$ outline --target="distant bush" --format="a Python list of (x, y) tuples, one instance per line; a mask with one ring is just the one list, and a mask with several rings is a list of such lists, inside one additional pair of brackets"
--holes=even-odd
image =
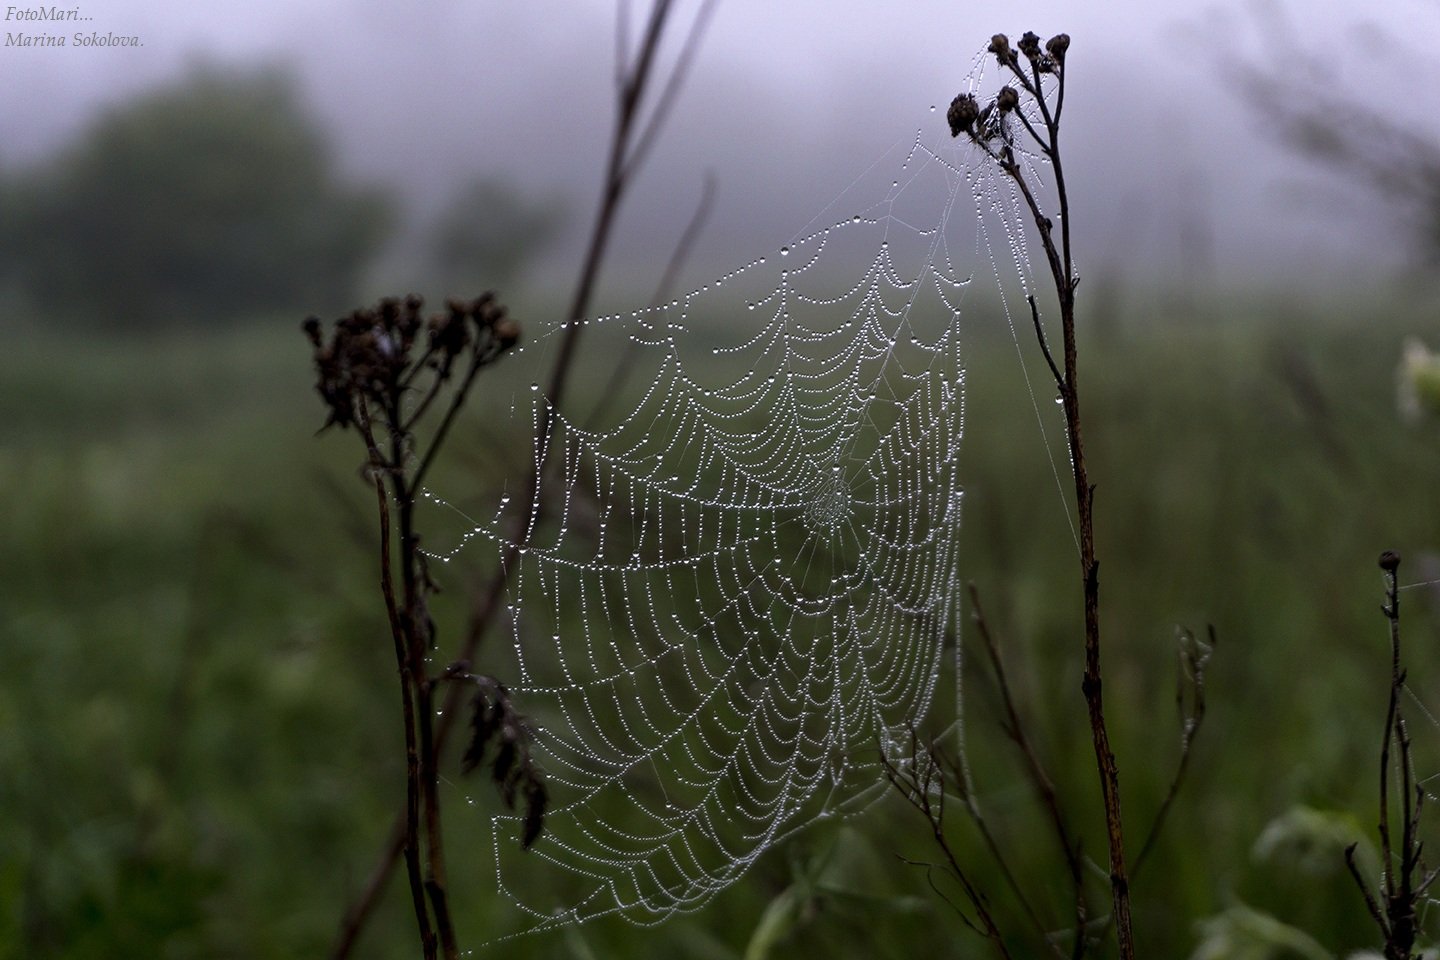
[(135, 98), (104, 113), (75, 141), (41, 163), (9, 175), (0, 196), (0, 262), (47, 316), (129, 329), (179, 322), (209, 324), (282, 309), (293, 312), (352, 301), (361, 272), (383, 241), (390, 217), (387, 203), (378, 193), (342, 184), (328, 146), (315, 121), (304, 112), (289, 76), (276, 70), (227, 71), (199, 67), (175, 85)]

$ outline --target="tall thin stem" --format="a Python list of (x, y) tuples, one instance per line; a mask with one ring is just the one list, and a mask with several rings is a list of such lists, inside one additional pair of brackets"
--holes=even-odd
[[(429, 960), (436, 957), (436, 937), (426, 905), (420, 861), (420, 753), (417, 741), (414, 695), (414, 665), (409, 648), (410, 632), (395, 593), (390, 506), (390, 494), (384, 483), (389, 467), (377, 444), (366, 405), (362, 400), (358, 407), (358, 426), (370, 456), (370, 469), (377, 499), (380, 553), (380, 584), (390, 624), (401, 692), (406, 768), (405, 827), (403, 837), (405, 861), (423, 955)], [(409, 586), (404, 600), (407, 608), (410, 602)]]
[[(414, 517), (419, 478), (432, 461), (479, 370), (515, 344), (519, 329), (488, 293), (471, 302), (451, 301), (448, 312), (423, 321), (419, 297), (382, 300), (374, 309), (358, 310), (336, 322), (328, 344), (319, 318), (308, 319), (304, 326), (313, 347), (318, 390), (330, 412), (326, 426), (355, 427), (367, 451), (368, 477), (377, 498), (380, 580), (400, 682), (406, 764), (405, 802), (395, 840), (404, 855), (423, 956), (428, 960), (459, 960), (459, 948), (448, 901), (440, 806), (437, 745), (433, 727), (433, 689), (439, 678), (430, 676), (428, 659), (435, 637), (427, 600), (434, 587), (427, 574)], [(415, 426), (421, 415), (405, 413), (406, 398), (418, 393), (421, 413), (448, 384), (456, 395), (424, 452), (417, 455)], [(468, 371), (457, 387), (450, 379), (460, 355), (468, 355)], [(347, 951), (354, 937), (342, 937)]]
[[(1077, 285), (1071, 248), (1068, 194), (1059, 146), (1059, 120), (1069, 39), (1064, 33), (1050, 39), (1042, 53), (1038, 37), (1028, 32), (1018, 45), (1030, 72), (1002, 33), (992, 38), (990, 50), (1019, 85), (1003, 87), (983, 113), (972, 95), (962, 94), (951, 106), (949, 116), (953, 134), (966, 133), (1016, 185), (1036, 226), (1056, 290), (1062, 331), (1062, 356), (1057, 370), (1033, 300), (1031, 304), (1038, 340), (1055, 379), (1064, 414), (1075, 490), (1083, 602), (1084, 670), (1082, 681), (1105, 814), (1114, 917), (1122, 960), (1131, 960), (1135, 957), (1117, 761), (1111, 747), (1104, 709), (1099, 610), (1099, 569), (1094, 536), (1094, 486), (1090, 481), (1082, 427), (1075, 316), (1075, 292)], [(1014, 130), (1015, 118), (1052, 166), (1061, 223), (1061, 242), (1057, 249), (1053, 221), (1044, 213), (1015, 155)], [(1057, 104), (1051, 111), (1043, 78), (1054, 77)], [(1025, 112), (1020, 91), (1029, 96), (1029, 105), (1040, 118), (1038, 127)]]
[(1079, 846), (1071, 837), (1061, 810), (1061, 804), (1055, 788), (1026, 732), (1012, 693), (999, 647), (988, 626), (976, 587), (972, 582), (969, 587), (973, 619), (990, 662), (1001, 697), (1004, 714), (1002, 728), (1015, 744), (1025, 761), (1027, 773), (1035, 792), (1049, 816), (1053, 834), (1070, 875), (1075, 901), (1074, 931), (1076, 956), (1083, 950), (1088, 907), (1083, 886), (1083, 870)]

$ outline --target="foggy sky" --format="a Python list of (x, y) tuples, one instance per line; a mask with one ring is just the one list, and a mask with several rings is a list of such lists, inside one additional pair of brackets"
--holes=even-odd
[[(1072, 34), (1065, 147), (1076, 205), (1073, 221), (1090, 264), (1135, 272), (1162, 283), (1185, 281), (1198, 242), (1216, 282), (1362, 277), (1403, 263), (1384, 219), (1344, 200), (1345, 190), (1276, 147), (1226, 82), (1216, 51), (1228, 47), (1261, 57), (1275, 23), (1288, 24), (1307, 49), (1333, 53), (1334, 73), (1319, 84), (1379, 89), (1397, 74), (1363, 39), (1435, 37), (1440, 9), (1432, 0), (1396, 0), (1379, 16), (1338, 0), (1297, 0), (1269, 5), (1281, 19), (1266, 19), (1252, 3), (1211, 3), (921, 2), (878, 4), (855, 0), (720, 0), (689, 78), (625, 211), (615, 253), (618, 274), (650, 268), (683, 228), (709, 170), (719, 184), (714, 212), (693, 261), (698, 272), (720, 271), (788, 240), (873, 160), (926, 125), (936, 125), (991, 32)], [(31, 161), (75, 134), (95, 108), (177, 76), (193, 60), (291, 62), (311, 105), (326, 119), (350, 174), (395, 185), (417, 209), (434, 208), (456, 181), (479, 172), (505, 177), (528, 195), (566, 198), (576, 218), (568, 233), (578, 243), (592, 210), (613, 113), (616, 7), (608, 0), (427, 0), (425, 4), (370, 0), (217, 0), (209, 4), (118, 0), (81, 7), (86, 29), (138, 35), (145, 45), (131, 49), (28, 49), (0, 46), (0, 163)], [(1397, 95), (1396, 107), (1435, 130), (1434, 112)], [(1410, 90), (1436, 90), (1435, 58), (1430, 56)], [(693, 18), (696, 0), (677, 3), (681, 29)], [(637, 2), (629, 17), (636, 32), (647, 10)], [(24, 25), (66, 33), (71, 25)], [(573, 258), (575, 242), (553, 256)]]

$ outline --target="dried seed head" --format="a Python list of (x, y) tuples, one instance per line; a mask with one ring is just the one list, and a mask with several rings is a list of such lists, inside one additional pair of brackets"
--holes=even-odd
[(953, 138), (963, 132), (969, 133), (979, 115), (979, 108), (978, 103), (974, 95), (969, 93), (963, 93), (956, 96), (952, 102), (947, 113), (947, 117)]
[(988, 51), (996, 55), (997, 59), (1002, 66), (1009, 66), (1014, 60), (1014, 55), (1007, 36), (1001, 32), (992, 36)]
[(400, 303), (395, 297), (385, 297), (379, 303), (378, 311), (380, 322), (388, 326), (394, 324), (400, 315)]
[(1393, 574), (1398, 568), (1401, 559), (1398, 552), (1391, 550), (1387, 550), (1380, 555), (1379, 562), (1379, 566), (1384, 570)]
[(517, 323), (507, 316), (502, 315), (493, 323), (492, 330), (501, 350), (507, 350), (515, 346), (519, 339), (519, 328)]
[(1022, 37), (1018, 44), (1020, 51), (1032, 62), (1036, 61), (1041, 57), (1040, 42), (1040, 38), (1032, 31), (1027, 31)]
[[(329, 411), (325, 426), (354, 424), (361, 408), (372, 403), (379, 409), (397, 409), (400, 394), (417, 388), (416, 365), (423, 363), (441, 383), (449, 379), (457, 362), (468, 355), (472, 368), (490, 364), (519, 341), (519, 329), (491, 293), (473, 299), (448, 301), (447, 310), (425, 321), (421, 312), (424, 300), (417, 295), (379, 300), (373, 307), (356, 310), (335, 322), (327, 344), (323, 325), (318, 318), (308, 318), (301, 327), (313, 347), (317, 389)], [(427, 335), (427, 348), (422, 356), (414, 349), (423, 330)]]
[(996, 97), (996, 106), (1000, 113), (1005, 113), (1015, 109), (1019, 103), (1019, 96), (1018, 92), (1014, 87), (1006, 85), (999, 90)]
[(1068, 34), (1060, 33), (1049, 39), (1046, 44), (1046, 49), (1053, 58), (1057, 64), (1063, 64), (1064, 58), (1070, 42), (1070, 38)]

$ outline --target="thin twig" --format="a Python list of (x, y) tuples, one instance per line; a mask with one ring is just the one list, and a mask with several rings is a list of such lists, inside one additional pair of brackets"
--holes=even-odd
[(1377, 901), (1371, 893), (1367, 882), (1361, 874), (1356, 863), (1355, 852), (1359, 843), (1352, 843), (1345, 849), (1345, 858), (1348, 870), (1363, 895), (1368, 911), (1387, 942), (1391, 939), (1390, 931), (1384, 915)]
[(1053, 835), (1069, 870), (1075, 901), (1075, 934), (1077, 942), (1083, 942), (1088, 910), (1083, 888), (1083, 869), (1077, 844), (1073, 841), (1061, 810), (1057, 792), (1027, 735), (1014, 700), (1000, 651), (984, 615), (977, 588), (972, 581), (968, 586), (971, 602), (972, 616), (991, 664), (1005, 713), (1002, 728), (1022, 755), (1031, 785), (1048, 813)]
[(955, 778), (961, 785), (959, 793), (967, 813), (976, 827), (988, 851), (998, 867), (1007, 886), (1012, 892), (1035, 931), (1055, 956), (1063, 959), (1063, 954), (1030, 901), (1012, 868), (974, 795), (964, 788), (964, 776), (958, 763), (945, 755), (942, 749), (933, 741), (927, 745), (928, 763), (955, 771)]
[[(459, 387), (452, 392), (452, 399), (425, 452), (414, 472), (410, 485), (413, 490), (421, 490), (425, 478), (454, 421), (466, 398), (478, 372), (494, 358), (484, 356), (478, 352), (474, 352), (465, 375)], [(413, 424), (421, 411), (417, 411), (408, 424)]]
[[(1419, 806), (1412, 788), (1412, 767), (1411, 742), (1400, 702), (1406, 679), (1401, 659), (1400, 614), (1397, 573), (1400, 559), (1397, 553), (1387, 551), (1379, 560), (1386, 577), (1386, 602), (1383, 611), (1388, 621), (1392, 653), (1390, 696), (1385, 745), (1382, 751), (1381, 800), (1382, 823), (1385, 827), (1384, 848), (1386, 886), (1388, 895), (1387, 916), (1390, 935), (1386, 943), (1386, 960), (1410, 960), (1416, 931), (1416, 896), (1413, 889), (1414, 873), (1419, 861), (1419, 850), (1415, 831), (1418, 824)], [(1390, 847), (1385, 785), (1389, 777), (1388, 748), (1392, 739), (1398, 744), (1401, 787), (1402, 840), (1397, 885), (1394, 852)]]
[[(1209, 643), (1199, 652), (1195, 652), (1195, 638), (1186, 630), (1181, 637), (1181, 664), (1176, 697), (1182, 720), (1180, 749), (1176, 770), (1139, 852), (1131, 865), (1130, 874), (1132, 881), (1148, 858), (1162, 832), (1169, 813), (1187, 774), (1194, 741), (1203, 723), (1206, 709), (1205, 694), (1205, 672), (1211, 652), (1218, 640), (1212, 624), (1208, 629)], [(1187, 687), (1190, 692), (1189, 707), (1185, 707)]]
[(1063, 953), (1025, 894), (1023, 886), (1019, 882), (977, 803), (967, 796), (965, 805), (967, 812), (976, 826), (988, 851), (998, 866), (1007, 886), (1015, 896), (1027, 918), (1042, 940), (1056, 957), (1063, 958)]
[[(710, 214), (716, 190), (714, 174), (708, 170), (704, 176), (701, 196), (693, 213), (675, 246), (649, 302), (657, 306), (669, 299), (672, 288)], [(615, 365), (586, 421), (586, 429), (593, 429), (603, 421), (604, 416), (622, 394), (624, 386), (635, 369), (634, 358), (641, 348), (636, 340), (630, 340), (621, 358)]]
[[(1386, 597), (1382, 612), (1388, 620), (1391, 651), (1390, 689), (1380, 754), (1379, 775), (1379, 830), (1382, 864), (1381, 889), (1382, 907), (1355, 866), (1354, 843), (1346, 851), (1347, 865), (1384, 940), (1385, 960), (1412, 960), (1417, 930), (1417, 905), (1424, 892), (1435, 879), (1435, 872), (1428, 873), (1416, 883), (1416, 872), (1423, 869), (1418, 835), (1425, 791), (1413, 783), (1412, 745), (1400, 701), (1407, 679), (1401, 658), (1398, 577), (1399, 555), (1391, 550), (1380, 555), (1379, 564), (1385, 575)], [(1390, 822), (1389, 781), (1392, 776), (1391, 757), (1392, 742), (1399, 750), (1401, 837), (1398, 852), (1395, 847)]]
[(924, 867), (927, 884), (930, 888), (942, 901), (946, 903), (968, 928), (978, 934), (983, 936), (984, 932), (976, 921), (970, 918), (964, 911), (947, 893), (943, 891), (935, 881), (934, 876), (935, 864), (927, 862), (912, 860), (897, 854), (897, 859), (909, 866)]
[[(622, 92), (599, 209), (567, 317), (573, 321), (567, 329), (548, 382), (545, 408), (534, 439), (540, 452), (526, 490), (526, 498), (517, 514), (517, 528), (488, 587), (477, 596), (456, 660), (473, 661), (476, 649), (501, 605), (499, 601), (515, 567), (538, 503), (538, 497), (550, 447), (549, 442), (567, 385), (582, 326), (577, 322), (587, 311), (606, 252), (616, 213), (636, 170), (626, 159), (631, 154), (641, 99), (668, 16), (669, 0), (658, 0), (649, 19), (640, 52)], [(463, 704), (464, 694), (459, 686), (450, 688), (442, 708), (437, 735), (441, 750)], [(666, 90), (678, 85), (679, 79), (673, 72), (666, 82)]]
[(1034, 295), (1027, 295), (1026, 299), (1031, 311), (1033, 325), (1040, 347), (1054, 379), (1058, 389), (1063, 392), (1065, 388), (1065, 377), (1058, 367), (1051, 352), (1040, 318)]
[(880, 758), (888, 780), (929, 824), (934, 841), (945, 857), (952, 875), (960, 885), (979, 920), (978, 932), (985, 937), (999, 956), (1008, 960), (1011, 956), (984, 896), (962, 868), (944, 833), (944, 773), (931, 754), (919, 746), (917, 734), (911, 730), (911, 763), (908, 773), (893, 763), (882, 748)]
[(436, 940), (425, 901), (419, 854), (419, 756), (416, 737), (411, 666), (402, 618), (395, 595), (391, 549), (392, 536), (388, 493), (384, 479), (390, 469), (379, 449), (372, 429), (367, 405), (362, 397), (357, 409), (357, 424), (370, 456), (369, 470), (377, 498), (379, 529), (381, 588), (390, 624), (401, 690), (406, 762), (406, 799), (404, 816), (403, 849), (410, 882), (412, 905), (415, 912), (424, 956), (429, 960), (435, 958)]
[[(401, 528), (400, 532), (401, 558), (406, 604), (403, 620), (408, 620), (409, 662), (408, 679), (413, 686), (419, 738), (419, 761), (418, 780), (424, 813), (424, 835), (427, 871), (425, 889), (431, 904), (441, 947), (447, 960), (458, 960), (459, 949), (448, 904), (442, 830), (439, 806), (439, 775), (433, 728), (433, 686), (425, 662), (431, 643), (428, 615), (422, 597), (427, 585), (417, 582), (421, 562), (418, 537), (414, 529), (415, 484), (407, 482), (404, 471), (396, 469), (392, 474), (392, 488), (400, 510)], [(443, 428), (460, 404), (458, 400), (452, 406)], [(430, 456), (438, 449), (439, 436), (431, 445)], [(402, 442), (396, 441), (397, 456), (401, 455)]]
[(624, 165), (623, 176), (631, 180), (648, 155), (667, 119), (685, 79), (698, 53), (699, 46), (718, 0), (704, 0), (697, 12), (666, 84), (660, 94), (645, 126), (634, 139), (634, 144)]
[[(1061, 222), (1061, 246), (1057, 249), (1053, 236), (1053, 222), (1043, 212), (1008, 143), (997, 152), (972, 125), (966, 128), (972, 141), (980, 144), (1019, 188), (1040, 237), (1058, 297), (1063, 340), (1063, 376), (1058, 378), (1071, 456), (1080, 539), (1080, 569), (1082, 582), (1085, 661), (1082, 690), (1087, 706), (1105, 814), (1114, 915), (1121, 960), (1135, 960), (1128, 873), (1125, 860), (1118, 766), (1110, 744), (1103, 703), (1099, 609), (1099, 570), (1094, 537), (1094, 488), (1089, 481), (1079, 398), (1077, 345), (1075, 326), (1075, 279), (1071, 252), (1068, 192), (1060, 153), (1058, 119), (1050, 111), (1038, 83), (1032, 87), (1006, 37), (997, 34), (990, 47), (1002, 64), (1018, 77), (1039, 108), (1046, 135), (1035, 140), (1050, 161)], [(1063, 84), (1069, 40), (1063, 33), (1049, 41), (1051, 71)]]

